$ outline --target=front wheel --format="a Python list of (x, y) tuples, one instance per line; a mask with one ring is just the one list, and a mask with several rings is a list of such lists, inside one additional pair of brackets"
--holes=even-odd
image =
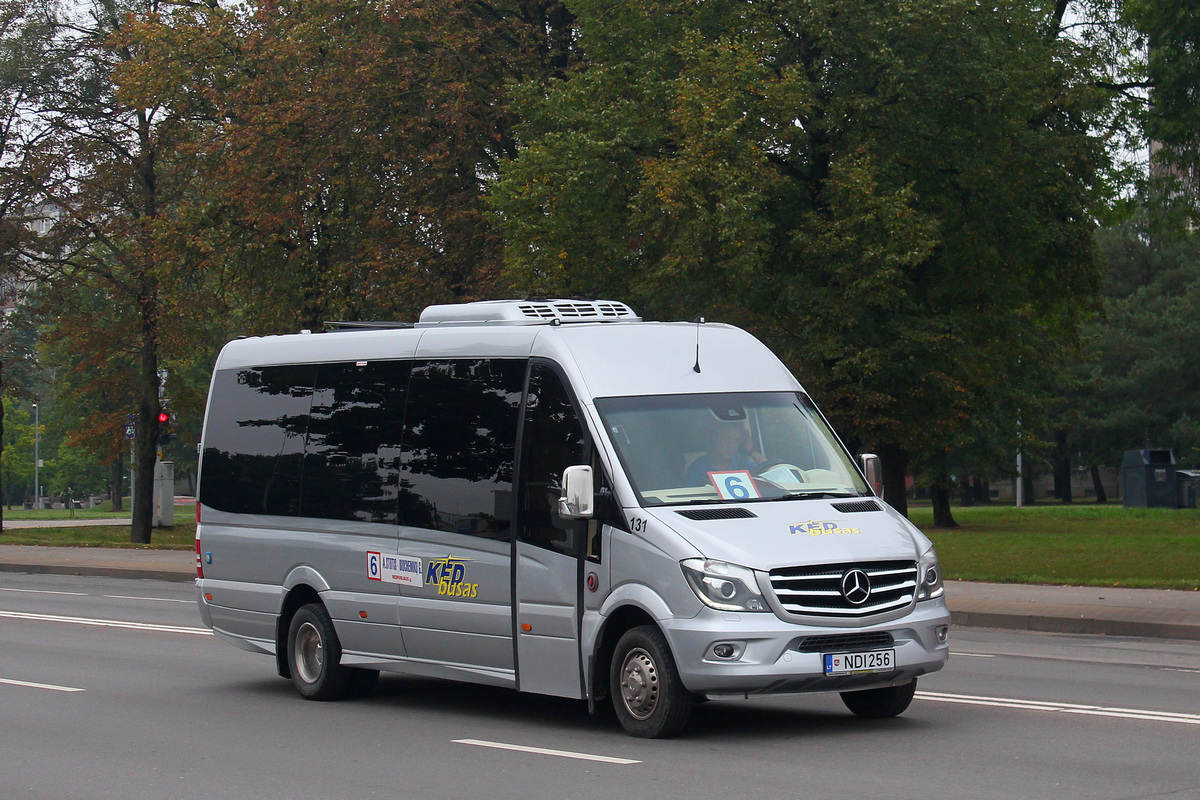
[(291, 675), (296, 688), (304, 698), (314, 700), (335, 700), (344, 697), (350, 688), (351, 672), (340, 664), (341, 648), (332, 621), (323, 605), (316, 603), (303, 606), (297, 610), (290, 623), (287, 644)]
[(916, 678), (903, 685), (866, 690), (841, 693), (841, 698), (849, 710), (858, 716), (866, 718), (884, 718), (897, 716), (906, 710), (914, 697), (917, 683)]
[(677, 735), (687, 724), (694, 699), (682, 683), (665, 637), (657, 627), (648, 625), (633, 628), (623, 633), (616, 646), (610, 668), (610, 693), (616, 714), (626, 732), (634, 736), (645, 738), (662, 738)]

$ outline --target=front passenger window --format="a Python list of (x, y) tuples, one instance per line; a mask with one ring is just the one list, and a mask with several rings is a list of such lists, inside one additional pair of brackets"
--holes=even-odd
[(585, 463), (585, 434), (571, 399), (558, 375), (546, 365), (534, 364), (531, 369), (527, 396), (520, 483), (521, 540), (559, 552), (575, 554), (579, 545), (577, 538), (581, 526), (574, 520), (565, 520), (558, 515), (557, 502), (561, 494), (562, 476), (566, 467)]

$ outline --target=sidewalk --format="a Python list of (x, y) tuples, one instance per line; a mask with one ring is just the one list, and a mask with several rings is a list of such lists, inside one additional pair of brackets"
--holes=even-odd
[[(947, 601), (955, 625), (1037, 631), (1200, 640), (1200, 592), (1133, 589), (1114, 587), (1070, 587), (949, 581), (947, 585)], [(0, 545), (0, 571), (111, 576), (191, 582), (195, 576), (195, 552), (184, 550), (163, 550)]]
[(0, 572), (16, 572), (76, 575), (92, 575), (177, 581), (193, 581), (196, 575), (195, 552), (190, 550), (161, 550), (126, 548), (106, 548), (0, 545)]

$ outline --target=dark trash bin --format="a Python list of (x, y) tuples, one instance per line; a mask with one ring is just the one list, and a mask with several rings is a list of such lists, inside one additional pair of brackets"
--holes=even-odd
[(1197, 500), (1200, 495), (1200, 470), (1176, 470), (1177, 484), (1177, 499), (1179, 508), (1197, 508)]
[(1124, 507), (1146, 508), (1150, 507), (1169, 508), (1178, 508), (1177, 481), (1174, 455), (1171, 450), (1147, 450), (1126, 451), (1122, 460), (1123, 502)]

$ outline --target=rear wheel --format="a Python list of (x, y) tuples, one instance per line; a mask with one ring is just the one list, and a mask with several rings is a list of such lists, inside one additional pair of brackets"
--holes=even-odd
[(314, 700), (335, 700), (345, 696), (350, 688), (352, 672), (340, 664), (341, 648), (331, 620), (323, 605), (315, 603), (301, 607), (292, 618), (288, 636), (288, 657), (293, 683), (303, 698)]
[(377, 686), (380, 674), (378, 670), (353, 667), (355, 668), (346, 668), (350, 673), (348, 693), (350, 697), (362, 697), (372, 694)]
[(918, 680), (914, 679), (903, 685), (851, 692), (842, 692), (841, 697), (847, 708), (857, 716), (868, 718), (884, 718), (897, 716), (906, 710), (913, 698)]
[(690, 715), (693, 699), (681, 682), (666, 639), (658, 628), (649, 625), (632, 628), (623, 634), (616, 645), (610, 667), (610, 694), (616, 714), (627, 734), (644, 738), (661, 738), (677, 735), (686, 725)]

